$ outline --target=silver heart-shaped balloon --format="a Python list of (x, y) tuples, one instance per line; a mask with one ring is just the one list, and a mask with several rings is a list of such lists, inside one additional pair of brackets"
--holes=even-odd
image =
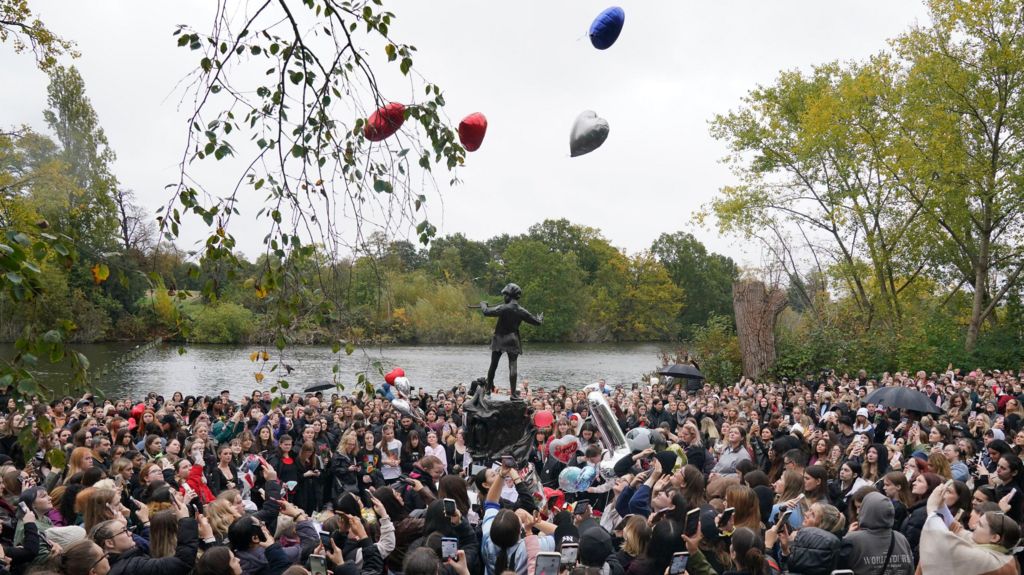
[(608, 136), (610, 128), (609, 123), (592, 111), (588, 110), (581, 113), (574, 122), (570, 138), (570, 149), (571, 157), (576, 157), (594, 151), (604, 143)]
[(401, 397), (410, 397), (411, 389), (409, 380), (405, 377), (401, 376), (394, 379), (394, 386), (396, 390), (397, 390)]

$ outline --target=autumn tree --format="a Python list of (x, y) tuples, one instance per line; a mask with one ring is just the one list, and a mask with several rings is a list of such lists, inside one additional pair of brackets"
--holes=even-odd
[(1019, 283), (1024, 264), (1024, 191), (1020, 184), (1024, 175), (1024, 31), (1024, 15), (1018, 2), (1003, 0), (972, 2), (961, 0), (929, 0), (932, 25), (915, 27), (894, 42), (895, 52), (902, 66), (901, 91), (880, 103), (898, 122), (899, 134), (906, 140), (903, 160), (887, 166), (907, 181), (906, 196), (927, 216), (931, 237), (938, 241), (937, 264), (943, 266), (958, 285), (971, 289), (971, 309), (964, 345), (969, 352), (976, 345), (983, 322), (993, 314), (1008, 292)]

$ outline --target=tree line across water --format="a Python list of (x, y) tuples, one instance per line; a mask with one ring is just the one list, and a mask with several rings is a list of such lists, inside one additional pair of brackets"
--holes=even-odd
[[(346, 257), (303, 240), (293, 231), (275, 226), (263, 254), (251, 262), (238, 252), (217, 211), (200, 209), (190, 190), (179, 191), (182, 211), (191, 210), (213, 230), (199, 254), (184, 253), (173, 244), (181, 218), (173, 208), (162, 234), (113, 172), (114, 155), (76, 69), (48, 59), (39, 67), (51, 77), (45, 107), (47, 134), (20, 126), (0, 130), (0, 339), (32, 342), (33, 354), (62, 355), (61, 343), (161, 337), (191, 342), (248, 343), (282, 348), (289, 343), (330, 343), (337, 348), (369, 342), (465, 343), (486, 341), (493, 326), (466, 306), (489, 299), (509, 280), (523, 285), (525, 307), (545, 314), (545, 326), (523, 333), (527, 339), (571, 342), (680, 341), (714, 381), (729, 381), (740, 374), (730, 289), (741, 272), (729, 258), (708, 252), (696, 237), (683, 231), (660, 236), (647, 251), (626, 255), (594, 228), (564, 220), (545, 220), (518, 234), (477, 241), (458, 234), (437, 238), (426, 220), (416, 229), (426, 246), (374, 235)], [(1024, 24), (1014, 3), (930, 2), (932, 23), (908, 31), (865, 62), (824, 63), (807, 71), (786, 71), (774, 83), (753, 89), (739, 107), (712, 120), (712, 135), (728, 143), (738, 179), (706, 207), (723, 232), (762, 242), (768, 267), (790, 298), (778, 321), (776, 375), (794, 375), (863, 367), (873, 372), (947, 364), (1019, 367), (1024, 357), (1024, 307), (1021, 290), (1024, 189), (1019, 185), (1024, 123)], [(219, 160), (235, 152), (221, 140), (237, 127), (223, 122), (205, 131), (196, 156)], [(457, 166), (460, 148), (447, 146), (439, 159)], [(388, 195), (395, 189), (377, 173), (373, 190)], [(191, 50), (203, 45), (190, 34), (177, 43)], [(253, 177), (250, 185), (259, 191), (265, 179)], [(280, 225), (276, 209), (265, 216)], [(303, 148), (291, 153), (306, 162)]]

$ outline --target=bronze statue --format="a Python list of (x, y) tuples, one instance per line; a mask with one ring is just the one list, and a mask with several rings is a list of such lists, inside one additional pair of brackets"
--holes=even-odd
[(533, 325), (541, 325), (543, 321), (543, 312), (536, 317), (517, 303), (522, 296), (522, 290), (517, 284), (510, 283), (502, 289), (504, 303), (491, 307), (485, 302), (481, 302), (480, 308), (484, 316), (498, 318), (491, 344), (491, 360), (487, 378), (488, 393), (494, 390), (494, 377), (502, 352), (508, 355), (509, 368), (510, 396), (514, 401), (520, 398), (516, 390), (517, 380), (517, 358), (522, 352), (519, 331), (520, 324), (524, 321)]

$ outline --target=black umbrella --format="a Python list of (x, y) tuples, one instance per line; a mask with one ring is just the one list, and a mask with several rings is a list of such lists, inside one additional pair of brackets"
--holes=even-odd
[(937, 405), (926, 395), (916, 389), (906, 387), (890, 386), (878, 389), (871, 393), (861, 401), (866, 404), (882, 404), (888, 408), (896, 408), (923, 413), (938, 414), (942, 413), (942, 409)]
[(336, 385), (332, 383), (325, 384), (321, 384), (315, 385), (305, 389), (305, 393), (313, 393), (321, 391), (325, 391), (331, 389), (336, 389)]
[(660, 375), (670, 376), (676, 378), (696, 380), (701, 380), (706, 379), (695, 364), (676, 364), (662, 369), (657, 373)]

